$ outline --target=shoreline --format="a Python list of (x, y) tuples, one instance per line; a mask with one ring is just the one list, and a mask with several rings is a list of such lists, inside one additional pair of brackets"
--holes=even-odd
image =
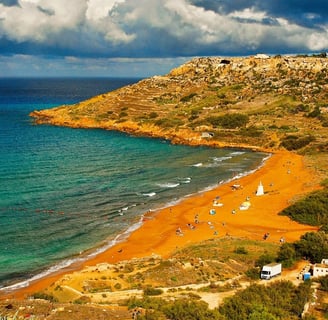
[[(280, 151), (265, 158), (259, 167), (244, 175), (219, 185), (213, 189), (183, 198), (176, 204), (145, 214), (140, 227), (130, 233), (120, 242), (115, 243), (104, 251), (99, 253), (95, 257), (91, 252), (85, 261), (77, 261), (65, 268), (30, 282), (28, 286), (7, 292), (0, 293), (0, 299), (11, 297), (20, 298), (25, 298), (32, 293), (42, 290), (65, 274), (77, 272), (90, 265), (94, 266), (101, 263), (112, 263), (154, 255), (158, 255), (166, 258), (178, 248), (215, 237), (243, 237), (256, 240), (261, 240), (264, 233), (269, 233), (270, 237), (266, 240), (278, 243), (281, 237), (290, 242), (297, 240), (304, 233), (317, 230), (318, 228), (299, 224), (283, 216), (278, 216), (279, 211), (288, 206), (293, 197), (319, 189), (314, 180), (314, 176), (310, 170), (304, 167), (303, 157), (290, 152)], [(264, 185), (265, 195), (256, 197), (255, 192), (260, 181)], [(250, 199), (251, 205), (248, 210), (240, 210), (239, 205), (246, 199)], [(213, 201), (218, 195), (223, 205), (222, 207), (213, 207)], [(242, 187), (235, 190), (231, 188), (232, 181)], [(175, 232), (180, 227), (184, 236), (177, 236)], [(199, 215), (199, 223), (195, 224), (195, 214)], [(215, 208), (216, 214), (210, 215), (209, 210)], [(186, 226), (191, 223), (195, 228), (192, 230)]]
[(73, 270), (107, 250), (111, 249), (111, 247), (119, 245), (122, 242), (126, 241), (129, 236), (138, 229), (141, 228), (145, 220), (154, 218), (158, 212), (177, 205), (185, 200), (189, 198), (195, 197), (206, 192), (211, 191), (219, 186), (226, 184), (243, 177), (251, 174), (260, 169), (271, 156), (272, 152), (256, 151), (245, 148), (229, 148), (227, 147), (223, 149), (234, 151), (231, 153), (244, 153), (244, 151), (259, 153), (262, 153), (262, 157), (261, 162), (248, 168), (248, 170), (240, 172), (234, 176), (206, 186), (193, 193), (185, 194), (180, 197), (165, 203), (162, 202), (161, 204), (145, 212), (140, 212), (139, 216), (136, 216), (134, 221), (131, 221), (132, 224), (125, 229), (121, 230), (121, 232), (108, 238), (85, 250), (63, 259), (43, 269), (38, 272), (32, 273), (26, 278), (8, 280), (6, 285), (0, 286), (0, 300), (3, 292), (6, 295), (17, 291), (29, 286), (30, 284), (38, 281), (44, 278), (51, 277), (58, 274), (64, 274)]
[[(120, 233), (110, 238), (105, 239), (97, 245), (85, 250), (84, 251), (66, 258), (38, 272), (30, 275), (30, 277), (16, 281), (8, 282), (8, 284), (4, 286), (0, 286), (0, 300), (2, 292), (14, 292), (29, 286), (29, 284), (37, 281), (40, 279), (63, 273), (68, 272), (76, 266), (81, 265), (114, 246), (118, 245), (122, 242), (126, 241), (133, 232), (142, 227), (144, 220), (151, 219), (159, 212), (166, 209), (177, 205), (187, 199), (204, 193), (212, 190), (222, 185), (230, 183), (245, 176), (249, 175), (260, 169), (272, 155), (272, 152), (256, 151), (252, 152), (260, 152), (264, 154), (262, 161), (254, 168), (249, 168), (249, 170), (241, 172), (230, 178), (224, 180), (220, 180), (217, 184), (212, 184), (205, 187), (194, 193), (184, 195), (180, 198), (166, 203), (162, 203), (159, 207), (151, 209), (150, 210), (139, 215), (131, 225)], [(250, 149), (244, 148), (226, 148), (238, 153), (244, 151), (235, 151), (238, 150), (245, 150), (250, 151)]]

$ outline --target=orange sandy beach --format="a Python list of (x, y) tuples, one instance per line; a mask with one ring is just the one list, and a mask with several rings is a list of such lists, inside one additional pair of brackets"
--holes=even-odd
[[(226, 235), (279, 243), (282, 236), (286, 242), (290, 242), (298, 240), (302, 234), (317, 230), (317, 228), (296, 223), (286, 217), (277, 215), (281, 210), (288, 206), (295, 197), (318, 189), (318, 184), (314, 179), (314, 173), (305, 167), (303, 157), (289, 152), (279, 152), (272, 155), (261, 168), (249, 175), (229, 183), (220, 185), (213, 190), (187, 198), (176, 205), (156, 212), (147, 213), (142, 226), (130, 235), (128, 239), (120, 243), (83, 264), (42, 279), (30, 284), (30, 286), (8, 294), (7, 297), (23, 298), (48, 286), (59, 278), (65, 273), (72, 272), (82, 268), (104, 262), (113, 263), (138, 257), (145, 257), (154, 254), (166, 257), (177, 248), (196, 242), (216, 237), (225, 237)], [(264, 195), (256, 197), (256, 191), (260, 181), (264, 188)], [(240, 204), (247, 200), (251, 203), (247, 210), (240, 210)], [(213, 200), (220, 196), (218, 202), (223, 206), (213, 206)], [(263, 236), (266, 232), (270, 235), (267, 239), (263, 240)], [(182, 235), (176, 235), (177, 228), (181, 229)], [(215, 214), (210, 214), (211, 209), (215, 209)], [(195, 224), (195, 215), (199, 221)], [(236, 190), (232, 185), (239, 186)], [(190, 228), (190, 224), (195, 228)]]

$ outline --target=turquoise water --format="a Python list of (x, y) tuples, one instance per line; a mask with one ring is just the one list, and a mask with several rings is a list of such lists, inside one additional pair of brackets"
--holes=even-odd
[(266, 155), (247, 151), (198, 147), (176, 146), (164, 140), (130, 137), (121, 133), (98, 130), (75, 129), (34, 125), (28, 115), (30, 111), (67, 103), (73, 103), (136, 81), (135, 79), (1, 79), (0, 84), (0, 228), (0, 287), (24, 281), (67, 265), (80, 257), (79, 253), (94, 248), (94, 254), (118, 241), (118, 235), (126, 234), (140, 226), (140, 216), (147, 211), (166, 206), (186, 196), (214, 186), (220, 181), (231, 179), (233, 175), (242, 174), (259, 166)]

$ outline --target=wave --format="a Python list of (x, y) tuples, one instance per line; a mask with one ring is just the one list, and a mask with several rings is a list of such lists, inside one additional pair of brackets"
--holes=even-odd
[(229, 154), (233, 156), (245, 154), (245, 151), (233, 151), (235, 152), (232, 152)]
[(160, 183), (156, 185), (160, 186), (158, 187), (165, 188), (174, 188), (180, 185), (180, 183)]
[(120, 208), (118, 211), (119, 215), (122, 216), (126, 210), (127, 211), (129, 209), (128, 205), (127, 207)]
[(232, 156), (225, 156), (221, 157), (213, 157), (212, 159), (216, 162), (221, 162), (227, 160), (232, 159)]
[(156, 192), (151, 192), (149, 193), (144, 193), (141, 195), (145, 196), (152, 197), (156, 195)]
[(191, 182), (191, 177), (185, 177), (187, 178), (183, 178), (179, 179), (180, 183), (185, 184), (187, 184)]
[(199, 167), (203, 166), (203, 163), (200, 162), (200, 163), (193, 164), (192, 166), (195, 167)]

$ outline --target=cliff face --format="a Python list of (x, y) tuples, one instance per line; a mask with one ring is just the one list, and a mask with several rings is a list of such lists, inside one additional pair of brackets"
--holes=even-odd
[(155, 76), (139, 82), (70, 106), (61, 106), (50, 110), (34, 111), (31, 115), (38, 124), (45, 123), (54, 125), (87, 128), (100, 128), (123, 131), (133, 134), (167, 138), (176, 143), (197, 144), (208, 144), (218, 146), (241, 146), (266, 149), (275, 149), (282, 148), (302, 150), (306, 149), (327, 150), (327, 136), (328, 116), (326, 102), (328, 95), (328, 59), (317, 57), (269, 57), (260, 55), (254, 57), (225, 59), (221, 58), (197, 58), (173, 70), (165, 76)]

